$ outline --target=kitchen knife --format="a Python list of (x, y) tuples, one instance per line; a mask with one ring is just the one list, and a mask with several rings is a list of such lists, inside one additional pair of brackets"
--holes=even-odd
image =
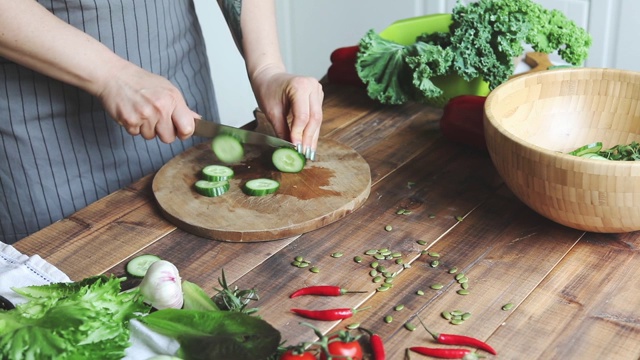
[(221, 134), (225, 134), (233, 136), (243, 143), (261, 145), (267, 145), (273, 147), (295, 147), (292, 143), (279, 138), (252, 131), (245, 130), (200, 119), (195, 119), (195, 127), (194, 136), (198, 136), (202, 137), (211, 138)]

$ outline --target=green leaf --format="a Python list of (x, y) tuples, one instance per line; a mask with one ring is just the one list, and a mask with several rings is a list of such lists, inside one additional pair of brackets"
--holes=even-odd
[(182, 283), (182, 287), (184, 302), (183, 309), (190, 310), (197, 310), (218, 311), (220, 310), (213, 300), (209, 297), (203, 289), (196, 284), (185, 280)]
[(240, 312), (164, 309), (150, 314), (139, 320), (153, 330), (164, 335), (177, 339), (181, 346), (179, 355), (186, 360), (195, 359), (229, 359), (246, 360), (264, 359), (276, 352), (281, 338), (280, 333), (268, 323), (261, 319)]

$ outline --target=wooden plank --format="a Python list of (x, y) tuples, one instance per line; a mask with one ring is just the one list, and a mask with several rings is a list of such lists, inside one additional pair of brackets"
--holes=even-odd
[[(583, 238), (549, 275), (489, 339), (502, 350), (506, 358), (514, 358), (523, 354), (530, 358), (559, 359), (563, 358), (586, 359), (640, 359), (640, 256), (638, 250), (640, 246), (640, 236), (637, 232), (621, 235), (611, 235), (587, 233)], [(547, 257), (547, 252), (541, 258)]]
[[(289, 307), (316, 308), (339, 307), (357, 307), (371, 297), (378, 285), (371, 282), (368, 263), (356, 264), (352, 258), (368, 249), (385, 247), (399, 251), (407, 258), (415, 257), (421, 251), (416, 239), (427, 239), (430, 243), (457, 223), (455, 215), (467, 213), (484, 201), (489, 194), (495, 190), (492, 185), (478, 180), (474, 174), (487, 166), (486, 157), (475, 155), (461, 157), (459, 148), (446, 148), (439, 151), (431, 149), (391, 174), (372, 188), (372, 195), (384, 191), (385, 197), (371, 196), (362, 208), (341, 221), (302, 236), (235, 283), (240, 289), (263, 283), (269, 289), (261, 291), (260, 314), (282, 332), (284, 338), (293, 343), (314, 337), (311, 331), (296, 324), (303, 319), (289, 313)], [(335, 284), (354, 290), (368, 290), (369, 294), (355, 294), (338, 298), (309, 297), (290, 300), (286, 297), (295, 289), (303, 286), (322, 283)], [(321, 269), (319, 274), (314, 274), (305, 269), (297, 269), (289, 264), (299, 254)], [(402, 207), (411, 207), (411, 215), (397, 215), (396, 210)], [(407, 179), (411, 176), (419, 179), (413, 187), (407, 187)], [(324, 331), (330, 330), (336, 323), (317, 324)], [(337, 259), (329, 255), (337, 251), (343, 252), (344, 256)], [(383, 229), (389, 223), (395, 228), (389, 232)], [(402, 265), (395, 265), (389, 269), (396, 272)], [(377, 314), (378, 308), (362, 313)], [(456, 156), (462, 161), (451, 161)], [(434, 219), (429, 216), (433, 213), (437, 214)], [(339, 267), (339, 271), (331, 270)]]

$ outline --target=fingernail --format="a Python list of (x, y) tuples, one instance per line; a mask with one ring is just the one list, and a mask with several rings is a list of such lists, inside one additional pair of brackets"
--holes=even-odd
[(296, 145), (296, 147), (297, 151), (301, 154), (303, 153), (302, 150), (302, 143), (301, 145), (300, 143)]
[(311, 149), (310, 147), (306, 147), (305, 149), (305, 153), (304, 154), (307, 159), (311, 158), (310, 157)]
[(312, 161), (315, 161), (316, 154), (315, 150), (311, 150), (310, 153), (309, 159)]

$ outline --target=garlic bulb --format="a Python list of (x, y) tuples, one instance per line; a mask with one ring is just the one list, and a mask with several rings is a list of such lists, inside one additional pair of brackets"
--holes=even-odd
[(151, 265), (147, 271), (139, 287), (141, 293), (145, 302), (150, 304), (157, 309), (173, 308), (180, 309), (183, 305), (182, 282), (177, 268), (172, 263), (165, 260), (158, 260)]

